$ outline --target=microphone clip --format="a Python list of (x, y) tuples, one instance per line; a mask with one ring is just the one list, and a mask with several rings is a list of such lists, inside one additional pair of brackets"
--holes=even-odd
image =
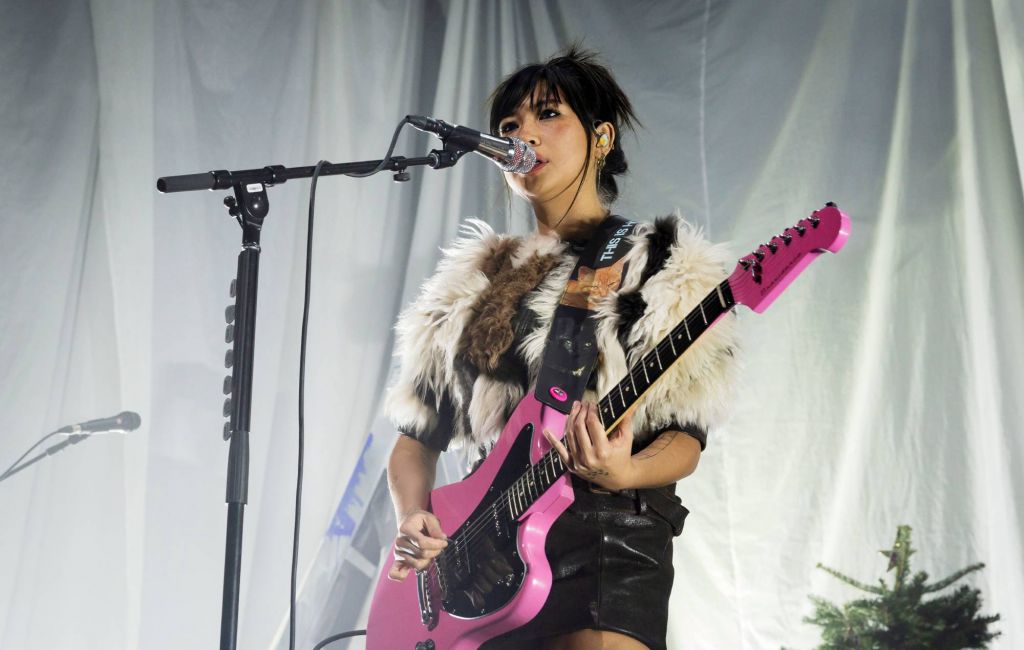
[(466, 147), (459, 146), (450, 140), (446, 139), (443, 142), (443, 149), (432, 149), (428, 155), (432, 161), (430, 165), (433, 169), (441, 169), (453, 167), (464, 155), (470, 152)]

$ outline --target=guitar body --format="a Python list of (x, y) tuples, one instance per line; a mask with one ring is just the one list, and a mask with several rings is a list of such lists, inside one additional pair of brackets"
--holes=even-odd
[[(411, 574), (402, 582), (388, 579), (386, 562), (373, 595), (367, 629), (368, 650), (435, 649), (468, 650), (528, 622), (540, 611), (551, 589), (551, 570), (543, 549), (552, 522), (575, 500), (567, 473), (557, 478), (517, 519), (488, 515), (504, 513), (511, 486), (551, 449), (541, 432), (545, 428), (561, 436), (566, 416), (539, 403), (530, 392), (515, 409), (492, 451), (474, 473), (462, 481), (432, 491), (429, 505), (449, 539), (444, 562), (438, 561), (426, 572)], [(484, 593), (467, 594), (459, 585), (475, 583), (473, 574), (484, 561), (499, 569), (503, 579)], [(440, 564), (444, 571), (441, 577), (435, 569)]]

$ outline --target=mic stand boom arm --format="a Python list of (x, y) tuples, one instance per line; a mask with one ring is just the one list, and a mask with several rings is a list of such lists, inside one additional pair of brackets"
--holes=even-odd
[[(187, 191), (228, 189), (238, 185), (261, 183), (268, 186), (279, 184), (291, 179), (312, 177), (315, 166), (287, 167), (280, 165), (272, 165), (257, 169), (239, 170), (235, 171), (217, 170), (204, 173), (161, 177), (156, 181), (159, 192), (168, 193)], [(452, 166), (468, 151), (445, 144), (444, 148), (432, 150), (426, 157), (407, 158), (402, 156), (389, 157), (382, 168), (395, 172), (395, 180), (401, 181), (408, 180), (406, 168), (416, 166), (428, 166), (438, 170)], [(324, 164), (319, 176), (340, 175), (363, 175), (374, 171), (385, 161), (379, 160), (346, 163)]]

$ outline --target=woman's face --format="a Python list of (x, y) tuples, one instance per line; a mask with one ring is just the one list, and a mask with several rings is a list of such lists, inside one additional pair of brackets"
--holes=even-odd
[[(531, 107), (530, 96), (526, 97), (513, 114), (502, 119), (498, 126), (499, 135), (506, 137), (516, 137), (530, 144), (537, 153), (538, 164), (527, 174), (504, 173), (505, 180), (514, 191), (535, 205), (547, 202), (566, 193), (571, 197), (575, 194), (586, 160), (588, 135), (578, 117), (569, 105), (553, 98), (542, 101), (546, 94), (543, 87), (536, 90), (538, 103)], [(592, 160), (580, 191), (581, 196), (591, 188), (596, 196), (595, 166)], [(592, 143), (592, 157), (596, 150)]]

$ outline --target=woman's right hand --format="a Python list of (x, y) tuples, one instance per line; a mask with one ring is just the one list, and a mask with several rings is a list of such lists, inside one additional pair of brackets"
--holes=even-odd
[(403, 581), (412, 569), (425, 570), (449, 543), (436, 516), (424, 510), (415, 510), (406, 515), (400, 523), (394, 547), (394, 561), (388, 573), (389, 579)]

